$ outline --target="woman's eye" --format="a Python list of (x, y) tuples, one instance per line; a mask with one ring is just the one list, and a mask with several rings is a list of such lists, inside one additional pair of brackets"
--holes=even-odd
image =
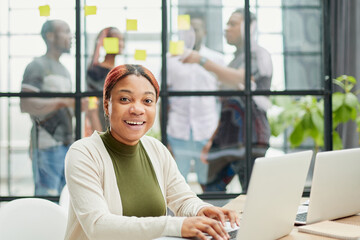
[(150, 104), (154, 101), (151, 99), (147, 99), (146, 98), (145, 103)]
[(124, 97), (120, 98), (120, 101), (123, 102), (128, 102), (130, 100), (128, 99), (129, 98)]

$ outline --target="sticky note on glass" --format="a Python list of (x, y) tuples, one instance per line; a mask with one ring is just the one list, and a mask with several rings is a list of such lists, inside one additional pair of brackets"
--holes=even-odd
[(190, 28), (190, 15), (179, 15), (178, 18), (178, 30), (189, 30)]
[(103, 45), (105, 50), (107, 54), (115, 54), (119, 53), (119, 39), (114, 37), (107, 37), (103, 39)]
[(184, 41), (170, 41), (169, 51), (171, 55), (180, 55), (184, 53)]
[(92, 15), (96, 15), (97, 9), (97, 7), (95, 6), (89, 6), (85, 5), (84, 8), (85, 12), (85, 16)]
[(127, 31), (137, 31), (137, 20), (135, 19), (127, 19), (126, 22), (126, 27)]
[(48, 5), (42, 5), (44, 6), (39, 6), (40, 17), (41, 16), (50, 16), (50, 6)]
[(98, 101), (97, 97), (89, 97), (88, 100), (88, 109), (90, 110), (97, 109), (98, 105), (97, 106)]
[(145, 61), (147, 56), (146, 50), (135, 50), (135, 54), (134, 56), (135, 60), (140, 60)]

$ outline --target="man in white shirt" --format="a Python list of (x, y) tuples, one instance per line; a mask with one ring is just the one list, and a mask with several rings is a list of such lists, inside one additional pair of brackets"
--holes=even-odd
[[(202, 185), (206, 184), (208, 165), (200, 161), (200, 155), (203, 148), (213, 134), (217, 127), (219, 118), (219, 106), (216, 97), (212, 96), (192, 96), (190, 97), (171, 97), (169, 100), (168, 123), (167, 127), (168, 141), (177, 164), (182, 175), (186, 178), (191, 169), (191, 160), (195, 160), (195, 171), (198, 177), (198, 182)], [(174, 91), (216, 91), (218, 88), (218, 82), (214, 74), (206, 70), (200, 65), (196, 63), (187, 63), (185, 64), (181, 62), (181, 56), (168, 56), (168, 71), (167, 81), (169, 90)], [(191, 25), (195, 33), (195, 43), (193, 49), (199, 52), (203, 56), (221, 65), (224, 65), (223, 55), (204, 46), (203, 42), (206, 32), (205, 19), (201, 13), (190, 13), (191, 21)]]

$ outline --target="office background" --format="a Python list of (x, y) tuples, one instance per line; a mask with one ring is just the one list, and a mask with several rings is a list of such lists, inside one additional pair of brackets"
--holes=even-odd
[[(298, 101), (304, 96), (315, 96), (318, 101), (323, 100), (324, 114), (324, 144), (319, 150), (333, 150), (332, 133), (331, 93), (337, 90), (332, 84), (332, 78), (345, 74), (360, 79), (359, 60), (360, 2), (355, 0), (350, 1), (310, 0), (295, 1), (289, 0), (204, 0), (198, 1), (176, 0), (121, 0), (92, 1), (79, 0), (49, 1), (0, 0), (0, 197), (1, 201), (33, 195), (31, 164), (28, 154), (31, 121), (28, 115), (20, 112), (20, 97), (42, 97), (50, 99), (56, 97), (76, 98), (74, 135), (77, 140), (84, 136), (84, 115), (80, 109), (80, 98), (92, 96), (102, 96), (102, 92), (87, 92), (85, 79), (87, 67), (93, 51), (96, 36), (101, 29), (110, 26), (118, 27), (124, 36), (125, 40), (124, 52), (116, 58), (117, 64), (130, 63), (142, 64), (150, 69), (162, 81), (159, 108), (166, 109), (170, 98), (177, 96), (228, 96), (240, 95), (252, 101), (253, 96), (269, 96), (274, 99), (279, 96), (285, 96)], [(173, 92), (166, 88), (166, 56), (170, 42), (179, 40), (177, 20), (178, 16), (195, 9), (204, 13), (207, 20), (207, 36), (205, 45), (224, 54), (225, 62), (231, 62), (235, 49), (227, 44), (223, 34), (228, 18), (235, 9), (241, 7), (256, 14), (258, 31), (257, 42), (271, 53), (273, 65), (273, 77), (270, 91), (252, 91), (247, 83), (245, 91), (216, 91), (212, 92), (190, 91)], [(71, 93), (36, 93), (28, 94), (20, 93), (22, 76), (26, 66), (33, 58), (45, 54), (46, 47), (40, 35), (41, 26), (47, 19), (62, 19), (68, 23), (74, 36), (70, 54), (64, 54), (60, 60), (70, 71), (73, 85)], [(271, 137), (268, 156), (307, 149), (314, 149), (315, 143), (309, 138), (297, 147), (292, 147), (289, 141), (289, 136), (292, 129), (290, 128), (279, 135)], [(356, 123), (350, 122), (336, 129), (342, 138), (344, 148), (355, 147), (359, 145)], [(158, 111), (157, 121), (149, 134), (159, 138), (163, 143), (167, 144), (166, 130), (167, 116), (165, 111)], [(200, 196), (207, 198), (230, 198), (240, 193), (238, 188), (231, 189), (225, 194), (211, 195), (199, 192)], [(138, 29), (134, 31), (126, 30), (126, 19), (137, 19)], [(146, 50), (146, 60), (134, 60), (135, 50)], [(97, 6), (96, 15), (85, 15), (84, 6)], [(50, 16), (40, 16), (39, 6), (50, 6)], [(251, 114), (247, 114), (247, 139), (251, 139), (250, 131), (252, 127)], [(268, 112), (268, 116), (277, 116), (280, 107), (275, 104)], [(245, 147), (247, 159), (251, 158), (251, 144), (248, 140)], [(249, 35), (249, 19), (245, 19), (245, 34)], [(249, 53), (246, 59), (247, 72), (251, 69)], [(251, 164), (248, 164), (248, 180), (251, 172)], [(247, 74), (246, 82), (250, 83), (250, 75)], [(249, 41), (245, 48), (250, 49)]]

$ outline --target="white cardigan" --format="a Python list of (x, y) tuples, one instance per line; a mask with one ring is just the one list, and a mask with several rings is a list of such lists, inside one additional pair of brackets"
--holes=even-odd
[[(68, 223), (65, 239), (74, 240), (93, 239), (105, 240), (110, 239), (135, 240), (152, 239), (163, 236), (181, 236), (181, 229), (184, 217), (163, 216), (159, 217), (132, 217), (122, 216), (122, 205), (112, 161), (106, 149), (98, 132), (94, 132), (91, 137), (85, 138), (77, 141), (70, 147), (65, 160), (65, 174), (70, 196), (70, 201)], [(202, 207), (211, 205), (204, 202), (193, 193), (183, 177), (178, 170), (176, 163), (167, 149), (161, 142), (151, 137), (144, 136), (141, 141), (151, 161), (167, 206), (178, 216), (195, 216)]]

